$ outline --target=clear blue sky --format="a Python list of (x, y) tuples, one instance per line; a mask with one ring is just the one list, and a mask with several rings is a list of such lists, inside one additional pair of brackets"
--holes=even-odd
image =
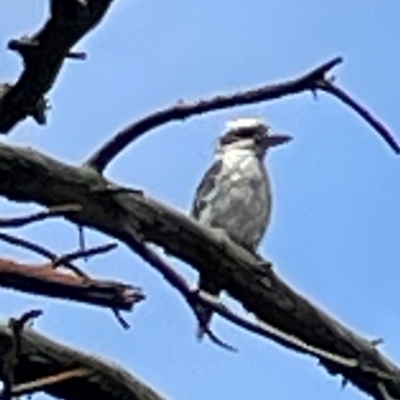
[[(88, 61), (67, 63), (49, 96), (53, 106), (46, 128), (25, 120), (4, 141), (31, 146), (67, 162), (79, 163), (118, 129), (143, 115), (181, 99), (192, 100), (294, 76), (336, 55), (343, 55), (347, 62), (336, 70), (338, 82), (371, 108), (400, 137), (400, 61), (398, 50), (400, 2), (393, 0), (382, 2), (356, 0), (343, 2), (255, 0), (183, 1), (138, 1), (116, 0), (105, 21), (74, 49), (88, 52)], [(400, 188), (399, 184), (400, 162), (364, 122), (333, 99), (322, 94), (316, 102), (308, 93), (271, 103), (220, 112), (169, 125), (152, 132), (122, 154), (107, 173), (110, 178), (143, 190), (159, 199), (182, 210), (188, 210), (198, 179), (211, 160), (216, 139), (227, 118), (242, 116), (265, 117), (276, 130), (292, 134), (296, 139), (289, 145), (273, 153), (268, 161), (274, 184), (273, 224), (261, 246), (261, 254), (275, 262), (277, 272), (304, 295), (368, 338), (384, 337), (383, 352), (400, 364), (400, 268)], [(339, 379), (328, 376), (312, 358), (297, 355), (267, 340), (260, 339), (216, 318), (214, 327), (221, 336), (241, 351), (232, 355), (207, 342), (196, 343), (194, 317), (181, 299), (152, 269), (122, 247), (112, 254), (89, 262), (86, 269), (97, 276), (118, 278), (141, 286), (149, 297), (128, 318), (133, 328), (124, 333), (109, 312), (91, 307), (0, 290), (1, 318), (15, 316), (32, 307), (44, 308), (45, 314), (36, 327), (54, 338), (118, 362), (172, 400), (200, 400), (211, 398), (257, 400), (261, 398), (300, 399), (358, 399), (366, 396), (350, 387), (341, 392)], [(20, 72), (20, 58), (4, 49), (9, 39), (33, 33), (47, 16), (47, 2), (17, 0), (0, 3), (0, 35), (2, 47), (0, 81), (14, 80)], [(62, 253), (77, 248), (76, 229), (60, 221), (28, 227), (19, 233)], [(0, 243), (0, 255), (34, 261), (39, 258)], [(0, 201), (1, 216), (19, 214), (28, 208)], [(97, 234), (88, 234), (89, 243), (98, 244), (108, 240)], [(195, 282), (192, 269), (175, 262), (182, 272)]]

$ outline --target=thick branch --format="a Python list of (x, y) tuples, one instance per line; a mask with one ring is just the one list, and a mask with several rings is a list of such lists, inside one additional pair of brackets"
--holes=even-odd
[[(0, 133), (8, 133), (15, 124), (29, 116), (33, 117), (38, 124), (45, 124), (46, 120), (45, 114), (47, 106), (44, 96), (52, 87), (66, 58), (71, 55), (70, 48), (90, 30), (99, 23), (112, 3), (112, 0), (100, 0), (81, 2), (77, 0), (51, 0), (51, 14), (44, 27), (31, 37), (24, 37), (19, 40), (13, 40), (9, 42), (9, 49), (18, 52), (24, 60), (24, 70), (15, 84), (2, 84), (0, 90)], [(72, 57), (76, 58), (77, 53), (72, 53)]]
[(0, 145), (0, 176), (4, 177), (0, 182), (0, 193), (12, 200), (33, 201), (48, 207), (60, 204), (76, 203), (82, 205), (82, 210), (69, 218), (119, 239), (135, 250), (138, 239), (154, 243), (164, 248), (168, 254), (174, 255), (191, 265), (200, 272), (215, 276), (229, 293), (268, 327), (269, 337), (290, 348), (316, 356), (330, 373), (340, 374), (361, 389), (378, 399), (382, 399), (385, 391), (395, 398), (400, 398), (400, 370), (380, 354), (372, 343), (358, 336), (322, 311), (294, 291), (279, 278), (271, 268), (267, 268), (247, 252), (226, 242), (222, 242), (209, 231), (191, 219), (147, 197), (141, 192), (129, 191), (107, 181), (94, 171), (86, 167), (77, 168), (63, 164), (30, 150)]
[[(117, 366), (53, 341), (27, 328), (21, 335), (21, 348), (14, 374), (14, 386), (18, 389), (20, 394), (29, 392), (28, 388), (35, 385), (21, 385), (26, 383), (38, 380), (43, 380), (43, 386), (40, 388), (50, 395), (63, 399), (74, 400), (102, 399), (119, 400), (123, 399), (142, 400), (165, 400), (161, 396), (131, 374)], [(13, 339), (11, 329), (3, 324), (0, 324), (0, 371), (4, 371), (3, 366), (12, 345)], [(54, 375), (60, 375), (59, 382), (54, 378), (51, 385), (46, 384), (45, 378)], [(76, 376), (73, 378), (61, 380), (62, 374)], [(79, 373), (74, 375), (72, 371), (76, 371)]]
[(400, 154), (400, 146), (386, 127), (375, 118), (362, 106), (342, 90), (334, 86), (326, 76), (329, 71), (343, 61), (338, 57), (323, 64), (298, 78), (235, 93), (216, 96), (210, 99), (201, 100), (191, 103), (181, 102), (168, 108), (162, 109), (143, 118), (126, 127), (105, 144), (90, 157), (86, 163), (101, 173), (111, 161), (130, 144), (145, 133), (162, 125), (170, 122), (213, 111), (272, 100), (306, 91), (313, 91), (322, 90), (333, 95), (346, 104), (371, 125), (396, 154)]

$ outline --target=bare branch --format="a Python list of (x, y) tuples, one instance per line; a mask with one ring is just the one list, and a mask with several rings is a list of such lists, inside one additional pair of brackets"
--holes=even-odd
[(3, 356), (3, 368), (2, 366), (4, 387), (0, 397), (5, 400), (11, 400), (13, 396), (12, 390), (15, 377), (15, 370), (20, 360), (22, 343), (21, 334), (27, 323), (43, 314), (41, 310), (30, 310), (18, 318), (10, 318), (8, 325), (12, 330), (11, 344)]
[(29, 116), (33, 117), (38, 124), (46, 124), (47, 100), (43, 97), (52, 87), (59, 73), (66, 58), (85, 59), (85, 53), (71, 52), (72, 46), (99, 23), (104, 16), (113, 0), (106, 0), (86, 1), (84, 6), (78, 1), (52, 0), (51, 4), (50, 16), (46, 23), (37, 33), (30, 37), (25, 36), (18, 40), (11, 40), (8, 45), (9, 49), (17, 52), (23, 58), (24, 70), (15, 84), (3, 84), (0, 91), (0, 133), (7, 133), (20, 121)]
[(65, 204), (67, 205), (56, 206), (51, 208), (47, 210), (41, 211), (27, 216), (11, 218), (0, 218), (0, 228), (16, 228), (24, 226), (28, 224), (44, 220), (49, 218), (63, 216), (64, 214), (78, 211), (82, 210), (80, 206), (76, 204)]
[[(214, 233), (200, 225), (195, 221), (139, 192), (118, 190), (119, 186), (105, 179), (90, 168), (77, 168), (59, 162), (30, 149), (23, 149), (0, 144), (0, 175), (6, 177), (0, 181), (0, 193), (11, 200), (33, 201), (48, 207), (56, 204), (77, 203), (82, 205), (83, 210), (68, 217), (72, 221), (98, 230), (123, 242), (136, 252), (140, 250), (136, 242), (152, 243), (163, 248), (167, 254), (178, 257), (203, 274), (214, 275), (228, 293), (242, 304), (245, 309), (256, 317), (264, 335), (285, 346), (303, 353), (313, 354), (330, 374), (339, 374), (362, 390), (379, 400), (383, 399), (383, 392), (394, 398), (400, 398), (400, 370), (380, 353), (370, 341), (359, 336), (301, 296), (281, 280), (266, 261), (262, 262), (240, 247), (219, 239)], [(171, 278), (170, 283), (177, 287), (183, 284), (178, 278)], [(26, 176), (30, 177), (21, 186), (21, 179)], [(117, 188), (107, 193), (108, 188)]]
[(130, 324), (124, 319), (118, 309), (112, 309), (114, 315), (118, 323), (126, 330), (130, 328)]
[(54, 269), (51, 265), (43, 266), (35, 266), (28, 264), (18, 263), (12, 260), (0, 259), (0, 286), (11, 288), (29, 293), (71, 300), (108, 308), (129, 311), (137, 303), (144, 299), (143, 293), (137, 288), (130, 285), (114, 281), (105, 280), (101, 280), (93, 278), (89, 280), (70, 274), (64, 273)]
[(79, 250), (62, 256), (58, 258), (54, 261), (53, 266), (56, 267), (59, 265), (63, 265), (65, 262), (69, 262), (75, 260), (75, 259), (86, 258), (92, 257), (97, 255), (106, 253), (113, 250), (118, 246), (117, 243), (110, 243), (98, 246), (87, 249)]
[[(213, 111), (272, 100), (305, 91), (316, 91), (320, 88), (338, 98), (348, 105), (370, 124), (392, 148), (396, 154), (400, 154), (400, 147), (390, 132), (381, 124), (372, 123), (373, 119), (367, 117), (364, 109), (353, 100), (349, 101), (344, 99), (336, 90), (328, 90), (329, 79), (325, 76), (330, 70), (343, 61), (341, 57), (336, 57), (298, 78), (257, 88), (226, 95), (219, 95), (210, 99), (187, 103), (181, 101), (177, 104), (155, 112), (131, 124), (118, 133), (91, 156), (86, 164), (102, 173), (111, 161), (136, 139), (151, 130), (170, 122)], [(346, 93), (342, 89), (340, 93)], [(351, 97), (347, 95), (347, 100)]]
[[(75, 252), (64, 257), (60, 257), (41, 246), (20, 238), (0, 232), (0, 240), (31, 250), (50, 259), (50, 263), (40, 266), (20, 263), (0, 258), (0, 286), (7, 287), (30, 293), (72, 300), (117, 310), (131, 310), (135, 303), (142, 301), (145, 297), (139, 288), (119, 282), (95, 279), (84, 273), (68, 259), (80, 256), (99, 254), (112, 249), (116, 245), (110, 244), (81, 252)], [(74, 275), (55, 270), (56, 265), (62, 265), (73, 271)]]
[(362, 106), (341, 88), (333, 84), (332, 80), (325, 80), (318, 82), (317, 86), (320, 90), (324, 91), (333, 95), (339, 99), (346, 104), (357, 113), (372, 127), (377, 131), (384, 140), (393, 150), (396, 154), (400, 154), (400, 149), (399, 145), (394, 137), (387, 127), (383, 124), (369, 112), (366, 108)]
[(0, 232), (0, 240), (4, 241), (10, 244), (23, 248), (27, 249), (40, 255), (50, 260), (53, 267), (57, 263), (57, 265), (62, 265), (66, 268), (74, 272), (78, 276), (87, 280), (90, 278), (78, 267), (71, 263), (69, 259), (57, 256), (56, 254), (45, 248), (45, 247), (19, 237)]
[[(47, 249), (45, 247), (19, 237), (0, 232), (0, 240), (13, 245), (29, 250), (49, 259), (53, 262), (59, 257)], [(75, 269), (76, 267), (66, 261), (65, 266), (71, 269)]]
[[(114, 363), (110, 363), (53, 341), (37, 333), (31, 329), (24, 329), (21, 336), (21, 352), (20, 363), (15, 371), (13, 393), (17, 394), (30, 392), (34, 390), (41, 390), (54, 397), (72, 400), (105, 399), (114, 400), (126, 399), (139, 400), (164, 400), (164, 398), (134, 376), (121, 368)], [(0, 378), (4, 378), (1, 374), (4, 360), (3, 355), (9, 351), (12, 341), (12, 331), (5, 325), (0, 325)], [(37, 381), (37, 388), (33, 385)]]

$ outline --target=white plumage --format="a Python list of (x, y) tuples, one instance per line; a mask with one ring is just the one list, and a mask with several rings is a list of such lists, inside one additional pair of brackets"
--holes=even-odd
[[(281, 135), (270, 135), (270, 129), (261, 119), (253, 118), (242, 118), (229, 121), (226, 125), (226, 131), (220, 139), (215, 162), (204, 176), (197, 190), (191, 214), (202, 224), (208, 227), (224, 231), (234, 242), (252, 252), (256, 251), (269, 223), (271, 210), (271, 189), (269, 177), (263, 163), (264, 157), (268, 148), (288, 141), (290, 137)], [(200, 276), (200, 288), (208, 293), (216, 295), (220, 292), (220, 284), (212, 277)], [(197, 310), (200, 326), (199, 333), (201, 337), (210, 320), (211, 316), (210, 310), (199, 305)]]
[(227, 132), (235, 130), (254, 128), (263, 127), (268, 128), (263, 120), (258, 118), (237, 118), (239, 119), (234, 119), (227, 122), (225, 126), (226, 126), (226, 130)]

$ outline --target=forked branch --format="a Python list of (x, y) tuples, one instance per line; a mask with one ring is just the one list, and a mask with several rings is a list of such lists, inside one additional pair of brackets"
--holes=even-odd
[[(143, 192), (124, 189), (88, 168), (78, 168), (64, 164), (29, 149), (23, 149), (0, 144), (0, 175), (7, 177), (0, 181), (0, 193), (12, 200), (34, 201), (47, 207), (59, 204), (76, 203), (82, 205), (82, 211), (69, 215), (68, 220), (93, 228), (124, 243), (162, 273), (174, 287), (183, 287), (180, 278), (167, 273), (165, 266), (150, 259), (151, 254), (146, 255), (137, 243), (152, 243), (163, 248), (167, 254), (175, 256), (187, 263), (203, 274), (214, 274), (230, 295), (241, 303), (245, 309), (257, 318), (260, 329), (256, 330), (239, 321), (241, 326), (270, 338), (286, 347), (315, 356), (330, 373), (339, 374), (365, 392), (380, 400), (386, 397), (400, 398), (400, 370), (379, 352), (374, 342), (361, 337), (347, 328), (292, 289), (269, 267), (244, 250), (218, 238), (211, 232), (183, 214), (148, 197)], [(20, 177), (25, 175), (28, 168), (30, 179), (20, 185)], [(219, 312), (219, 304), (214, 309)]]
[[(114, 281), (96, 279), (89, 276), (71, 262), (75, 259), (90, 256), (106, 252), (114, 248), (116, 244), (110, 244), (68, 254), (62, 256), (58, 256), (42, 246), (18, 237), (0, 233), (0, 240), (21, 247), (28, 249), (49, 259), (50, 262), (40, 265), (34, 265), (7, 259), (0, 258), (0, 286), (35, 294), (72, 300), (103, 307), (109, 308), (116, 311), (121, 310), (130, 311), (134, 305), (145, 298), (140, 289), (127, 284)], [(67, 273), (59, 270), (57, 266), (63, 266), (73, 273)]]
[(87, 55), (83, 53), (71, 51), (72, 46), (99, 23), (111, 5), (112, 0), (81, 1), (77, 0), (50, 0), (50, 16), (42, 28), (31, 36), (24, 36), (20, 39), (11, 40), (8, 44), (9, 49), (18, 53), (23, 58), (24, 68), (20, 76), (15, 83), (5, 83), (0, 85), (0, 133), (6, 134), (20, 121), (29, 116), (35, 119), (38, 124), (46, 124), (46, 112), (49, 107), (44, 96), (52, 87), (66, 59), (74, 59), (83, 60)]
[(306, 91), (313, 91), (322, 90), (333, 95), (350, 107), (373, 127), (382, 138), (392, 149), (396, 154), (400, 154), (400, 146), (390, 131), (362, 106), (342, 89), (332, 85), (331, 78), (327, 77), (328, 72), (343, 61), (339, 56), (327, 62), (305, 74), (295, 79), (225, 95), (219, 95), (210, 99), (199, 100), (191, 103), (180, 101), (175, 105), (155, 112), (133, 123), (125, 128), (114, 136), (90, 157), (86, 164), (102, 173), (110, 162), (135, 140), (151, 130), (173, 121), (180, 120), (193, 116), (233, 107), (263, 102)]

